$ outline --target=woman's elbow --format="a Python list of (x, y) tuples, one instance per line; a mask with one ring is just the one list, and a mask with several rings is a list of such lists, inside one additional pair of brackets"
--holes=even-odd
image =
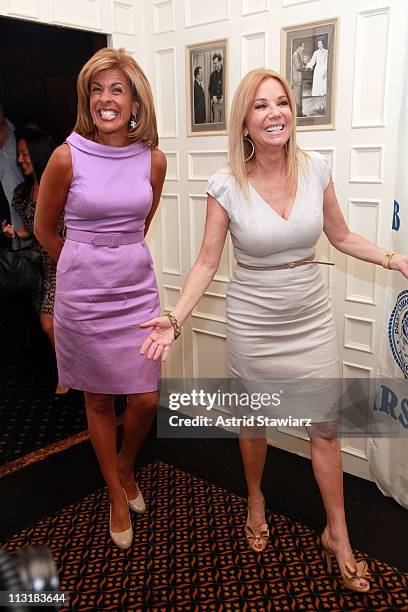
[(34, 234), (38, 242), (42, 245), (44, 245), (45, 240), (46, 242), (47, 233), (41, 223), (36, 220), (34, 220), (34, 225), (33, 230), (34, 228)]
[(34, 222), (33, 232), (37, 240), (40, 242), (41, 234), (41, 228), (39, 224), (35, 219)]
[(349, 240), (351, 233), (348, 229), (347, 232), (337, 233), (330, 235), (326, 234), (328, 238), (331, 245), (336, 249), (341, 252), (345, 252), (347, 249), (347, 244)]
[(199, 267), (209, 276), (213, 277), (217, 271), (219, 264), (219, 259), (209, 256), (204, 257), (200, 255), (197, 259), (196, 264)]

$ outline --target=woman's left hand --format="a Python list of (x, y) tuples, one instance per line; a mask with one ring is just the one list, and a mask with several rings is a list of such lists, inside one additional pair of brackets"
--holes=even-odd
[(7, 237), (13, 239), (15, 238), (15, 232), (14, 227), (12, 224), (8, 224), (5, 220), (1, 222), (1, 229), (3, 234)]
[(398, 271), (406, 278), (408, 278), (408, 255), (394, 254), (389, 263), (389, 269)]
[(168, 317), (163, 316), (161, 317), (157, 317), (141, 324), (139, 324), (139, 327), (144, 328), (153, 327), (151, 332), (144, 342), (140, 350), (140, 354), (143, 355), (148, 351), (146, 358), (156, 360), (161, 357), (161, 361), (166, 362), (170, 348), (175, 338), (174, 328)]

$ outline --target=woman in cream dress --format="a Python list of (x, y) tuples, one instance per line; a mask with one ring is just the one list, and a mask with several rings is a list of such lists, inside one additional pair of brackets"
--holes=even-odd
[(313, 74), (312, 93), (312, 97), (318, 97), (318, 110), (325, 110), (325, 98), (327, 91), (327, 74), (328, 54), (328, 50), (323, 47), (323, 42), (320, 38), (318, 41), (318, 49), (314, 51), (311, 60), (306, 65), (307, 69), (311, 69), (315, 66)]
[[(389, 253), (348, 229), (338, 204), (327, 164), (320, 155), (301, 152), (296, 143), (294, 98), (287, 82), (281, 75), (266, 69), (250, 71), (241, 81), (232, 103), (229, 140), (229, 167), (209, 178), (206, 227), (200, 253), (187, 279), (180, 297), (169, 316), (151, 319), (141, 326), (153, 328), (140, 350), (150, 358), (166, 360), (172, 343), (182, 325), (206, 290), (217, 271), (227, 232), (230, 231), (238, 264), (227, 293), (227, 330), (229, 359), (232, 376), (255, 380), (286, 376), (306, 379), (337, 376), (337, 355), (334, 324), (318, 264), (312, 261), (315, 245), (323, 230), (335, 248), (360, 259), (399, 270), (408, 278), (408, 257)], [(356, 562), (349, 541), (344, 510), (341, 453), (335, 423), (324, 408), (316, 411), (314, 423), (309, 430), (313, 469), (323, 500), (327, 517), (327, 525), (322, 535), (322, 545), (330, 568), (331, 557), (336, 556), (340, 569), (343, 583), (348, 589), (365, 592), (370, 589), (365, 561)], [(248, 517), (245, 529), (249, 545), (258, 552), (265, 548), (269, 533), (265, 518), (261, 481), (267, 449), (266, 437), (241, 435), (240, 445), (248, 491)]]

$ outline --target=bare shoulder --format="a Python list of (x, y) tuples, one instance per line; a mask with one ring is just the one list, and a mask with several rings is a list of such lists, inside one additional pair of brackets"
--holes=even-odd
[(64, 143), (56, 148), (53, 152), (47, 165), (47, 173), (50, 174), (58, 173), (61, 178), (69, 182), (72, 180), (72, 162), (71, 153), (69, 145)]
[(159, 149), (156, 148), (151, 150), (152, 160), (152, 171), (158, 172), (160, 174), (166, 172), (167, 166), (167, 162), (165, 154)]

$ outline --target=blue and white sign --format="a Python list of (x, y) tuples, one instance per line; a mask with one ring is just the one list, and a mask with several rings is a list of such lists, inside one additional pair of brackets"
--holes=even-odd
[[(387, 377), (388, 386), (387, 407), (392, 398), (396, 406), (408, 406), (408, 399), (399, 397), (400, 380), (408, 377), (408, 281), (400, 273), (388, 272), (389, 283), (386, 296), (382, 347), (381, 348), (379, 377)], [(395, 437), (371, 438), (369, 445), (369, 465), (373, 479), (384, 494), (392, 497), (402, 505), (408, 509), (408, 434)], [(392, 249), (400, 253), (408, 254), (408, 61), (405, 61), (405, 86), (403, 92), (403, 103), (401, 109), (395, 199), (390, 205), (390, 225), (392, 229)], [(403, 417), (401, 424), (407, 424)]]

